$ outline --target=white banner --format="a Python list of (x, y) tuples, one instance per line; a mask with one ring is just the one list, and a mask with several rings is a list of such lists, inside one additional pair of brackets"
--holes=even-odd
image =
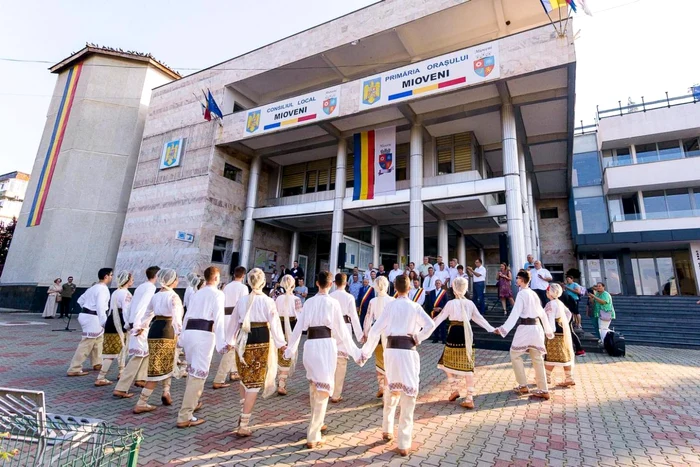
[(245, 135), (249, 136), (266, 133), (339, 116), (340, 94), (340, 85), (277, 102), (253, 109), (248, 110), (245, 126)]
[(364, 110), (390, 104), (473, 85), (486, 81), (498, 79), (500, 75), (499, 53), (498, 42), (491, 42), (444, 55), (372, 76), (362, 80), (362, 87), (360, 95), (360, 110)]
[(387, 127), (375, 130), (374, 183), (375, 181), (374, 192), (375, 195), (393, 195), (396, 191), (396, 127)]

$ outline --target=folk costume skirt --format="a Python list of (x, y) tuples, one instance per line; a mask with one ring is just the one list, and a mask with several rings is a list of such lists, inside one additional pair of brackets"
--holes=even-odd
[[(284, 352), (280, 349), (278, 349), (278, 367), (287, 369), (291, 367), (292, 361), (284, 358)], [(290, 326), (292, 331), (293, 331), (297, 322), (296, 317), (290, 317)], [(282, 329), (285, 329), (284, 317), (280, 317)]]
[(472, 344), (471, 355), (471, 362), (468, 361), (465, 346), (465, 342), (464, 325), (462, 321), (450, 321), (448, 329), (446, 343), (442, 355), (439, 360), (437, 368), (446, 372), (458, 375), (465, 375), (474, 371), (475, 353), (474, 347)]
[(556, 328), (554, 338), (545, 340), (546, 354), (544, 360), (546, 364), (556, 366), (571, 366), (574, 359), (573, 345), (571, 339), (566, 339), (561, 322), (561, 317), (555, 320)]
[(147, 381), (161, 381), (171, 377), (174, 369), (174, 362), (177, 339), (172, 324), (172, 318), (164, 316), (156, 316), (152, 322), (148, 334), (148, 347), (149, 351), (148, 370)]
[[(104, 330), (103, 353), (103, 358), (117, 358), (122, 351), (124, 344), (118, 332), (114, 323), (114, 318), (111, 314), (107, 319)], [(119, 322), (123, 324), (123, 316), (122, 309), (118, 308), (119, 318)]]
[(248, 390), (255, 389), (260, 389), (264, 387), (268, 369), (268, 355), (270, 343), (270, 334), (267, 322), (251, 322), (251, 332), (249, 333), (242, 362), (237, 352), (235, 353), (236, 367), (238, 371), (242, 385)]

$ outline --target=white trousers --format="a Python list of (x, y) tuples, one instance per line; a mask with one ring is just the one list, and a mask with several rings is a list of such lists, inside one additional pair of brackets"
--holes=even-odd
[(229, 373), (237, 371), (234, 351), (230, 351), (222, 355), (218, 369), (213, 382), (217, 384), (221, 384), (226, 382), (226, 379)]
[(186, 422), (192, 419), (193, 412), (199, 402), (202, 393), (204, 388), (205, 379), (197, 378), (192, 376), (188, 376), (181, 408), (178, 414), (177, 422)]
[(332, 397), (337, 400), (342, 394), (343, 387), (346, 374), (347, 370), (348, 359), (344, 357), (338, 357), (335, 375), (334, 390)]
[(147, 377), (148, 363), (148, 356), (144, 357), (132, 356), (124, 369), (120, 378), (115, 388), (116, 391), (128, 392), (135, 379), (136, 381), (145, 381)]
[(327, 393), (317, 391), (314, 383), (309, 384), (311, 412), (311, 418), (307, 433), (307, 443), (315, 443), (321, 441), (322, 438), (321, 429), (324, 423), (325, 416), (329, 399)]
[(103, 335), (96, 338), (91, 338), (83, 337), (80, 342), (73, 357), (68, 370), (68, 373), (77, 373), (83, 371), (83, 362), (90, 356), (92, 367), (102, 363), (102, 357)]
[[(539, 390), (546, 392), (548, 391), (543, 355), (539, 350), (533, 349), (528, 349), (527, 352), (529, 353), (535, 373), (537, 386)], [(519, 386), (527, 386), (528, 383), (523, 361), (522, 356), (525, 353), (511, 350), (510, 353), (513, 368), (517, 382)]]
[(384, 404), (383, 411), (382, 433), (386, 433), (393, 434), (396, 409), (400, 404), (400, 409), (398, 433), (398, 448), (408, 450), (412, 447), (413, 418), (416, 401), (416, 397), (409, 396), (402, 392), (398, 394), (393, 394), (389, 392), (388, 388), (385, 388), (383, 399)]

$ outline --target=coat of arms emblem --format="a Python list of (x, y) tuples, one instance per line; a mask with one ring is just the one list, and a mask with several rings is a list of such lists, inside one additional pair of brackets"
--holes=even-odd
[(178, 161), (179, 150), (180, 140), (176, 140), (168, 143), (166, 149), (166, 153), (163, 162), (163, 166), (167, 168), (175, 165)]
[(248, 113), (246, 125), (246, 131), (249, 133), (253, 133), (259, 128), (260, 124), (261, 110), (256, 110)]
[(379, 175), (386, 174), (390, 173), (392, 169), (393, 156), (389, 149), (383, 151), (379, 154), (378, 163), (380, 167)]
[(475, 73), (483, 78), (487, 77), (493, 70), (495, 65), (495, 60), (494, 56), (489, 56), (478, 59), (474, 61), (474, 69)]
[(381, 77), (376, 78), (364, 81), (363, 85), (362, 94), (362, 103), (368, 105), (372, 105), (380, 99), (381, 95)]
[(322, 107), (325, 114), (330, 115), (332, 114), (337, 107), (337, 98), (335, 97), (330, 97), (332, 98), (325, 99), (323, 102), (323, 107)]

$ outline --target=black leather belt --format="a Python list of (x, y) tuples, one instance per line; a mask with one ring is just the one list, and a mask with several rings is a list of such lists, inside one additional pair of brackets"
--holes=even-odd
[(186, 326), (186, 330), (198, 330), (210, 332), (214, 332), (213, 331), (214, 322), (210, 320), (196, 319), (189, 319)]
[(410, 350), (416, 350), (415, 344), (412, 338), (408, 336), (387, 336), (387, 348), (399, 349)]
[(92, 315), (98, 316), (96, 311), (85, 308), (82, 308), (81, 313)]
[(167, 316), (160, 315), (156, 316), (154, 318), (155, 321), (172, 321), (172, 317), (171, 316)]
[(332, 338), (331, 329), (325, 326), (316, 326), (314, 327), (309, 327), (307, 334), (307, 339), (317, 339)]
[(535, 325), (539, 324), (539, 319), (537, 318), (520, 318), (519, 320), (519, 324), (522, 325)]
[(233, 314), (234, 309), (233, 305), (232, 307), (225, 307), (224, 310), (226, 316), (229, 316)]
[(350, 324), (351, 324), (351, 320), (350, 316), (344, 315), (343, 318), (345, 323)]

